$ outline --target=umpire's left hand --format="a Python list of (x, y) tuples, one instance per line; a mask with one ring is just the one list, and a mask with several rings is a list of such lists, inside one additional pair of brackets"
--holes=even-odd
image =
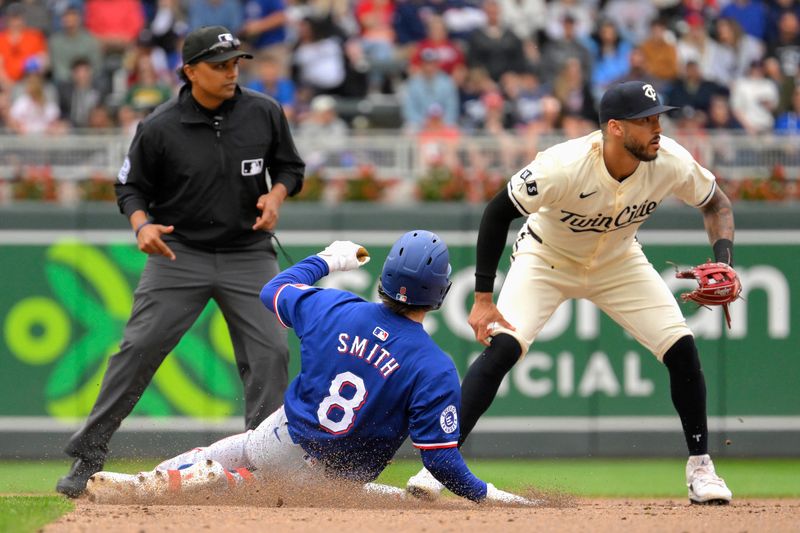
[(284, 185), (279, 183), (275, 185), (269, 193), (260, 196), (257, 202), (256, 207), (260, 210), (262, 214), (256, 218), (256, 221), (252, 228), (255, 231), (261, 230), (264, 231), (270, 231), (276, 226), (278, 221), (280, 208), (288, 192)]

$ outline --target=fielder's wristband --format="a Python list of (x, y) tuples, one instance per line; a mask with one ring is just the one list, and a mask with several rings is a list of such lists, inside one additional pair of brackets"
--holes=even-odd
[(721, 262), (733, 266), (733, 258), (732, 253), (733, 243), (731, 240), (722, 238), (713, 243), (713, 250), (716, 262)]
[(146, 221), (142, 223), (135, 228), (135, 237), (138, 238), (138, 235), (141, 229), (147, 225), (152, 224), (152, 222), (150, 221)]

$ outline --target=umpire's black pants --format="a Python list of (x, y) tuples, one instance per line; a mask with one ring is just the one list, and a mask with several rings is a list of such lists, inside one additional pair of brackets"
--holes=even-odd
[(132, 314), (125, 328), (119, 352), (110, 357), (98, 397), (86, 422), (71, 438), (65, 450), (68, 455), (103, 464), (108, 451), (108, 442), (123, 420), (131, 412), (162, 362), (196, 320), (211, 298), (218, 304), (229, 328), (238, 371), (244, 386), (246, 429), (253, 429), (282, 404), (288, 378), (288, 348), (286, 331), (279, 324), (275, 316), (264, 307), (259, 298), (260, 289), (279, 272), (276, 254), (268, 241), (234, 252), (207, 252), (171, 240), (168, 244), (177, 256), (174, 262), (161, 255), (150, 255), (135, 292)]

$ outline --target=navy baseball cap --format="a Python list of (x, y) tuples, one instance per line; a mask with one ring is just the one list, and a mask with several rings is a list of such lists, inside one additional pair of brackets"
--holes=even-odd
[(200, 62), (207, 62), (214, 63), (223, 62), (236, 57), (241, 57), (252, 60), (252, 55), (240, 49), (241, 43), (225, 26), (205, 26), (192, 31), (186, 36), (182, 49), (183, 64), (192, 64)]
[(599, 106), (599, 118), (601, 125), (611, 119), (638, 119), (666, 112), (678, 107), (663, 105), (654, 87), (650, 84), (643, 81), (629, 81), (612, 85), (602, 97)]

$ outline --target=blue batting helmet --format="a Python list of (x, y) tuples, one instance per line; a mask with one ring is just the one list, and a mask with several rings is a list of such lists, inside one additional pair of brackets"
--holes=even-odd
[(423, 230), (415, 230), (406, 233), (394, 244), (384, 264), (381, 275), (381, 288), (388, 297), (396, 301), (410, 305), (440, 307), (451, 285), (449, 277), (451, 270), (447, 246), (439, 236), (431, 232)]

